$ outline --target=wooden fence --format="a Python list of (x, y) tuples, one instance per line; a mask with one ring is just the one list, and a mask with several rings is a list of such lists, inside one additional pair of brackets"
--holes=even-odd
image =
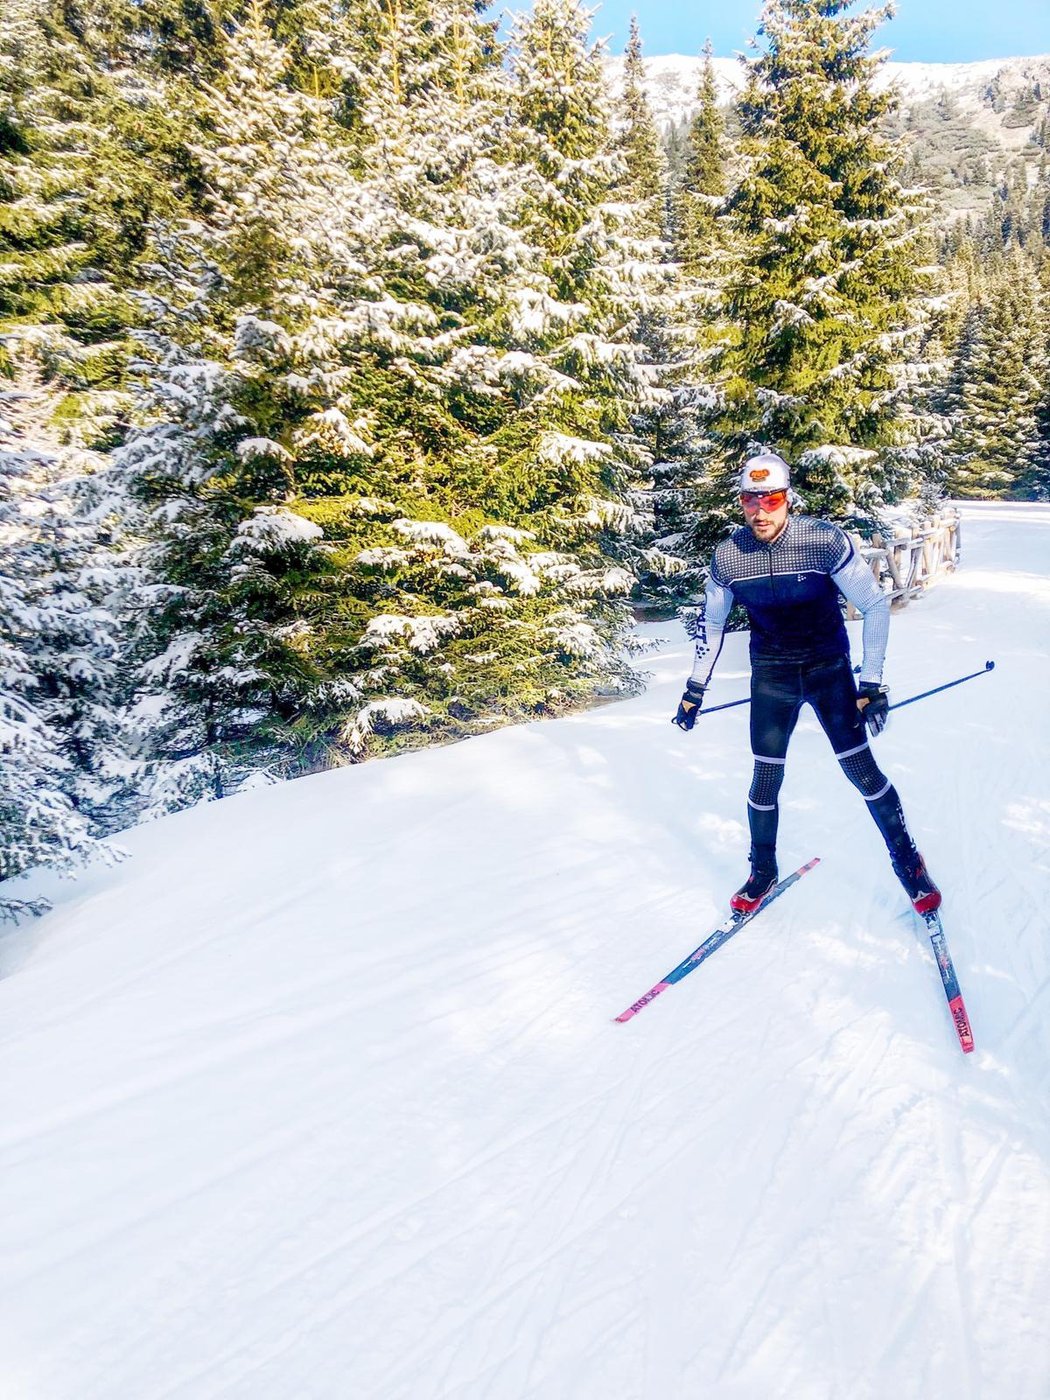
[[(910, 531), (887, 539), (876, 533), (868, 542), (854, 535), (854, 541), (863, 558), (868, 562), (876, 581), (891, 600), (891, 606), (899, 608), (922, 593), (940, 576), (956, 567), (960, 553), (960, 523), (958, 513), (952, 510), (945, 510)], [(850, 605), (846, 614), (851, 618), (859, 616)]]

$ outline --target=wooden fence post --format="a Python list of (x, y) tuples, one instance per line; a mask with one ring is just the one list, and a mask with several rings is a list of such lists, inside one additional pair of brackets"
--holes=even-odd
[[(860, 554), (869, 565), (877, 583), (890, 599), (892, 607), (904, 607), (910, 599), (918, 597), (943, 574), (955, 570), (961, 553), (960, 523), (957, 512), (949, 508), (939, 512), (921, 525), (888, 540), (876, 532), (867, 543), (854, 534), (853, 539)], [(851, 605), (847, 605), (847, 615), (851, 620), (859, 615)]]

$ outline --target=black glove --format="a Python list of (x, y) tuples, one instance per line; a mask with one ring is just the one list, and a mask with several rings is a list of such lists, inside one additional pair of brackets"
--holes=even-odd
[(872, 736), (880, 734), (887, 723), (889, 706), (888, 689), (882, 685), (870, 682), (861, 682), (858, 687), (858, 705), (864, 722)]
[(687, 683), (686, 688), (672, 722), (684, 730), (691, 730), (702, 705), (705, 692), (705, 687), (691, 678)]

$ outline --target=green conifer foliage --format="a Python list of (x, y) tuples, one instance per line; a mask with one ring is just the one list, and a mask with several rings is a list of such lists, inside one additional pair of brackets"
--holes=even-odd
[(131, 310), (117, 291), (100, 245), (104, 243), (107, 211), (98, 193), (100, 158), (106, 142), (104, 126), (113, 106), (112, 95), (95, 73), (58, 9), (15, 0), (0, 19), (0, 327), (14, 337), (6, 343), (35, 349), (50, 382), (85, 393), (116, 388), (120, 382), (121, 360), (119, 340)]
[(613, 193), (626, 210), (624, 233), (639, 293), (635, 335), (655, 376), (654, 385), (629, 415), (634, 437), (650, 465), (630, 499), (645, 521), (646, 546), (636, 557), (640, 588), (645, 596), (676, 594), (686, 583), (687, 565), (675, 548), (680, 494), (675, 488), (694, 440), (694, 416), (684, 386), (689, 385), (697, 336), (696, 305), (673, 247), (675, 220), (671, 173), (645, 91), (641, 39), (637, 23), (633, 20), (625, 57), (623, 84), (614, 115), (615, 150), (623, 165)]
[[(258, 3), (230, 36), (219, 80), (201, 88), (201, 124), (193, 152), (205, 179), (200, 217), (158, 236), (149, 302), (153, 325), (144, 340), (142, 421), (116, 461), (140, 506), (152, 600), (138, 642), (143, 748), (150, 758), (147, 809), (158, 812), (235, 790), (259, 771), (287, 771), (289, 726), (307, 702), (316, 704), (327, 680), (309, 606), (318, 602), (330, 562), (319, 550), (321, 528), (292, 511), (299, 471), (306, 477), (333, 461), (351, 470), (369, 459), (368, 426), (357, 418), (352, 359), (341, 347), (354, 336), (348, 320), (373, 293), (354, 225), (373, 209), (362, 187), (339, 160), (340, 140), (326, 100), (309, 97), (288, 84), (292, 56), (273, 39)], [(401, 312), (377, 302), (375, 331), (396, 343)]]
[(724, 506), (712, 424), (717, 421), (721, 395), (715, 383), (715, 367), (725, 351), (730, 330), (724, 312), (726, 277), (735, 264), (728, 224), (722, 215), (729, 186), (729, 148), (723, 114), (718, 105), (710, 40), (705, 45), (696, 111), (685, 132), (685, 154), (670, 191), (672, 241), (677, 273), (673, 311), (668, 318), (668, 365), (664, 380), (672, 395), (670, 408), (661, 415), (659, 441), (654, 468), (653, 504), (657, 547), (676, 564), (645, 576), (647, 588), (674, 599), (693, 596), (703, 587), (703, 571), (698, 563), (725, 519), (711, 514)]
[[(200, 216), (159, 244), (144, 422), (121, 457), (146, 512), (151, 564), (165, 582), (145, 641), (148, 742), (156, 754), (150, 802), (157, 810), (233, 790), (256, 772), (345, 760), (524, 714), (548, 712), (629, 675), (612, 643), (623, 619), (612, 599), (632, 583), (607, 546), (625, 506), (580, 493), (617, 453), (610, 439), (567, 434), (563, 418), (522, 415), (520, 398), (567, 386), (574, 356), (588, 379), (578, 422), (612, 422), (597, 330), (570, 306), (571, 335), (558, 323), (557, 368), (507, 341), (515, 317), (532, 318), (537, 287), (554, 304), (546, 258), (514, 228), (524, 188), (512, 161), (493, 30), (459, 0), (438, 7), (391, 6), (327, 37), (328, 70), (307, 91), (293, 46), (278, 43), (258, 2), (231, 35), (220, 79), (208, 85), (194, 154), (204, 177)], [(348, 117), (342, 74), (352, 72), (356, 117)], [(635, 365), (632, 344), (609, 352)]]
[(506, 430), (506, 439), (516, 438), (515, 456), (540, 489), (533, 506), (544, 510), (547, 530), (553, 543), (629, 553), (625, 497), (646, 461), (632, 440), (631, 413), (657, 401), (656, 374), (638, 337), (638, 316), (651, 285), (628, 228), (629, 212), (614, 198), (620, 163), (615, 153), (599, 55), (587, 47), (587, 14), (572, 0), (542, 0), (515, 32), (513, 134), (523, 175), (515, 222), (531, 252), (523, 285), (513, 291), (515, 304), (507, 324), (507, 346), (532, 357), (523, 413)]
[(89, 250), (78, 236), (79, 201), (74, 190), (85, 169), (73, 152), (67, 124), (61, 118), (59, 96), (52, 81), (70, 59), (68, 51), (56, 56), (51, 50), (38, 7), (25, 0), (17, 0), (0, 18), (0, 155), (3, 161), (0, 189), (0, 254), (3, 260), (0, 276), (0, 316), (6, 321), (55, 323), (77, 272), (89, 259)]
[(1045, 478), (1045, 412), (1050, 365), (1044, 298), (1039, 280), (1023, 253), (1015, 247), (995, 260), (985, 274), (985, 287), (966, 316), (957, 345), (948, 389), (952, 431), (949, 445), (950, 489), (957, 495), (987, 498), (1006, 495), (1038, 495)]
[(631, 208), (631, 229), (643, 237), (659, 238), (666, 228), (667, 164), (659, 134), (644, 88), (644, 71), (641, 36), (636, 18), (632, 17), (629, 40), (625, 53), (623, 86), (616, 115), (617, 136), (615, 148), (623, 163), (623, 172), (616, 184), (616, 195)]
[[(106, 604), (114, 585), (94, 528), (76, 508), (75, 482), (49, 427), (49, 395), (32, 355), (16, 351), (10, 363), (11, 373), (0, 386), (0, 882), (40, 863), (67, 870), (95, 856), (111, 860), (115, 853), (98, 842), (98, 818), (122, 786), (129, 765), (127, 749), (121, 743), (122, 718), (115, 702), (114, 672), (120, 667), (120, 638), (115, 616)], [(0, 919), (38, 910), (47, 902), (25, 902), (0, 892)]]
[(763, 11), (761, 32), (766, 51), (753, 61), (741, 103), (743, 175), (729, 203), (729, 226), (742, 245), (741, 262), (727, 289), (727, 309), (737, 328), (735, 343), (725, 360), (727, 412), (722, 428), (727, 446), (739, 449), (758, 439), (799, 465), (798, 482), (811, 508), (841, 516), (876, 507), (902, 489), (884, 449), (899, 439), (901, 388), (899, 371), (918, 332), (917, 199), (904, 191), (893, 174), (901, 154), (879, 131), (893, 98), (872, 88), (878, 60), (867, 52), (872, 33), (889, 12), (880, 8), (850, 16), (851, 0), (775, 0)]
[[(124, 578), (113, 540), (114, 519), (89, 501), (106, 452), (118, 439), (129, 401), (124, 382), (128, 325), (136, 313), (124, 290), (132, 274), (118, 253), (119, 208), (109, 197), (115, 185), (107, 159), (110, 121), (122, 102), (110, 76), (93, 65), (75, 6), (15, 2), (0, 15), (0, 401), (0, 455), (26, 467), (8, 479), (17, 482), (18, 523), (11, 535), (35, 623), (27, 633), (15, 612), (0, 619), (2, 641), (20, 652), (34, 711), (42, 727), (25, 758), (39, 758), (42, 787), (56, 783), (86, 833), (120, 822), (119, 801), (129, 764), (120, 709), (125, 692), (119, 620)], [(37, 830), (34, 850), (47, 850), (50, 833)], [(133, 183), (134, 165), (124, 163), (124, 186)]]
[(0, 326), (16, 358), (28, 351), (36, 356), (52, 399), (52, 424), (70, 446), (106, 451), (118, 442), (127, 411), (126, 366), (130, 348), (128, 333), (141, 319), (132, 291), (140, 285), (152, 222), (176, 210), (184, 190), (175, 170), (185, 167), (163, 87), (152, 70), (153, 54), (135, 47), (122, 30), (120, 5), (15, 1), (0, 17)]
[(675, 192), (676, 226), (676, 252), (686, 276), (703, 278), (711, 273), (713, 258), (718, 249), (723, 228), (715, 221), (727, 191), (727, 147), (724, 118), (718, 105), (711, 44), (709, 39), (704, 48), (704, 62), (698, 94), (698, 106), (689, 125), (685, 158), (681, 181)]
[[(324, 525), (353, 591), (363, 632), (345, 629), (342, 663), (360, 690), (352, 710), (338, 726), (337, 745), (356, 756), (509, 718), (559, 709), (602, 685), (622, 685), (629, 673), (610, 643), (623, 614), (606, 600), (631, 584), (597, 544), (597, 525), (566, 514), (578, 498), (561, 453), (562, 437), (528, 414), (536, 397), (564, 389), (569, 376), (539, 354), (534, 327), (555, 295), (544, 259), (520, 227), (531, 171), (523, 176), (494, 27), (466, 0), (395, 6), (363, 18), (351, 46), (360, 126), (375, 139), (359, 146), (361, 175), (388, 206), (388, 228), (367, 253), (368, 264), (393, 298), (407, 298), (427, 312), (396, 357), (378, 345), (364, 385), (375, 431), (366, 494), (334, 475), (309, 487), (301, 511)], [(593, 443), (572, 440), (572, 453), (591, 451)]]

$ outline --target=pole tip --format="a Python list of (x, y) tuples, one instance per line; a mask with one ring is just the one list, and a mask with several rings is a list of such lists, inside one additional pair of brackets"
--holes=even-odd
[(985, 670), (988, 671), (995, 669), (995, 664), (994, 660), (987, 660), (985, 666)]

